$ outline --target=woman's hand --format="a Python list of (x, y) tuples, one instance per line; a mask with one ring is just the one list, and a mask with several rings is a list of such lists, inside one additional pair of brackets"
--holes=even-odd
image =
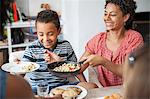
[(104, 58), (98, 55), (97, 55), (91, 54), (93, 55), (90, 55), (86, 57), (83, 58), (87, 60), (82, 64), (87, 64), (87, 62), (90, 66), (94, 66), (101, 65), (104, 63)]
[(45, 61), (49, 63), (55, 62), (58, 61), (62, 61), (62, 59), (56, 54), (50, 51), (46, 50), (45, 53)]

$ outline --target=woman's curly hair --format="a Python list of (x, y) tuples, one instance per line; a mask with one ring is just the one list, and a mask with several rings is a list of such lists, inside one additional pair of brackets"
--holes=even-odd
[(135, 13), (136, 7), (137, 9), (136, 2), (133, 0), (106, 0), (105, 9), (108, 3), (112, 3), (119, 6), (123, 14), (123, 15), (130, 14), (130, 16), (125, 25), (125, 28), (128, 29), (132, 28), (132, 24)]

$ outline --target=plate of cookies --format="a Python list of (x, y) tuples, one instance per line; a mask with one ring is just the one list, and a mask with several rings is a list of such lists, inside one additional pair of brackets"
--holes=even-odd
[(50, 96), (52, 96), (52, 97), (58, 94), (61, 94), (63, 98), (64, 99), (83, 99), (87, 94), (87, 90), (84, 88), (80, 86), (76, 85), (63, 85), (65, 86), (60, 86), (55, 88), (50, 91)]

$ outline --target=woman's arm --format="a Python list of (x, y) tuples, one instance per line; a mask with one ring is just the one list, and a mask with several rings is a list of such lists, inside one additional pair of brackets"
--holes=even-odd
[(92, 54), (93, 55), (91, 55), (87, 57), (86, 58), (86, 62), (85, 60), (84, 64), (88, 64), (87, 63), (91, 66), (95, 66), (102, 65), (103, 66), (114, 73), (119, 76), (122, 76), (123, 74), (123, 68), (122, 70), (123, 67), (122, 66), (124, 65), (120, 64), (116, 64), (101, 56)]
[(103, 66), (112, 72), (121, 77), (123, 76), (123, 65), (121, 64), (116, 64), (110, 61), (105, 58), (104, 61), (104, 62)]
[(80, 59), (80, 61), (83, 60), (87, 59), (86, 60), (81, 67), (80, 73), (81, 72), (78, 76), (77, 74), (77, 78), (81, 81), (86, 81), (84, 76), (83, 73), (85, 69), (89, 66), (96, 66), (101, 65), (108, 69), (109, 70), (117, 75), (122, 77), (123, 73), (123, 67), (122, 66), (124, 65), (120, 64), (116, 64), (103, 57), (98, 55), (90, 54), (89, 52), (85, 52)]

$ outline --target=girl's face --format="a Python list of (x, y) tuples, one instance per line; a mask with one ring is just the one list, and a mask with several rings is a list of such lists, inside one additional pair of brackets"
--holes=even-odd
[(124, 26), (124, 22), (126, 22), (128, 18), (128, 15), (123, 15), (123, 14), (119, 6), (112, 3), (108, 3), (106, 6), (104, 14), (104, 21), (106, 26), (106, 30), (118, 30), (122, 27)]
[(60, 31), (60, 29), (57, 29), (55, 25), (56, 24), (50, 23), (52, 22), (47, 23), (37, 22), (36, 26), (37, 30), (37, 33), (38, 39), (40, 42), (44, 47), (50, 49), (48, 48), (53, 48), (55, 45), (57, 41), (57, 36), (59, 35)]

